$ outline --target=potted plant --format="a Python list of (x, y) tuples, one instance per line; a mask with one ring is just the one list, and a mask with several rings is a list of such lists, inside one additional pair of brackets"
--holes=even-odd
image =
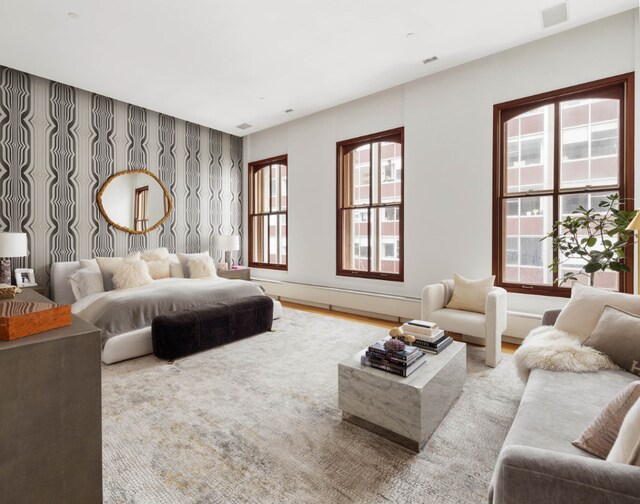
[(541, 240), (552, 239), (553, 247), (558, 253), (548, 268), (557, 274), (561, 265), (569, 261), (578, 259), (584, 263), (579, 272), (570, 271), (557, 278), (558, 286), (569, 280), (578, 280), (578, 275), (585, 274), (589, 276), (590, 286), (594, 284), (595, 274), (599, 271), (629, 272), (629, 268), (625, 262), (625, 249), (628, 244), (633, 243), (630, 239), (634, 232), (626, 229), (635, 216), (637, 211), (620, 209), (621, 203), (619, 194), (610, 194), (595, 208), (586, 209), (581, 204), (572, 214), (553, 224), (552, 231)]

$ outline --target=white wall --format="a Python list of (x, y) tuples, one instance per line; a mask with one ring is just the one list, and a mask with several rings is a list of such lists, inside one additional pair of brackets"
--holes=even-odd
[[(244, 159), (246, 163), (282, 154), (289, 154), (289, 272), (253, 271), (256, 277), (419, 298), (423, 286), (458, 272), (472, 278), (491, 275), (492, 177), (492, 118), (493, 104), (640, 69), (636, 45), (638, 38), (638, 11), (634, 10), (494, 55), (246, 137), (244, 145)], [(335, 276), (336, 141), (393, 128), (405, 126), (405, 281), (401, 283)], [(565, 300), (542, 296), (510, 295), (509, 310), (540, 313), (546, 308), (563, 306)]]

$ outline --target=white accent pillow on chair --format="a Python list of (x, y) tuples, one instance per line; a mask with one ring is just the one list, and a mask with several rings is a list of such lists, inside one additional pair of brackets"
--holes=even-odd
[(495, 275), (484, 279), (474, 280), (468, 279), (457, 274), (454, 274), (454, 289), (451, 301), (447, 304), (446, 308), (481, 313), (484, 315), (487, 297), (492, 289), (495, 281)]

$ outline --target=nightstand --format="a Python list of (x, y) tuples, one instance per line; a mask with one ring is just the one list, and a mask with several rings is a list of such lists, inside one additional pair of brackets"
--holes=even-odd
[(35, 292), (43, 296), (48, 298), (49, 296), (49, 289), (45, 287), (39, 286), (32, 286), (28, 287), (26, 286), (24, 287), (20, 287), (20, 289), (25, 291), (30, 290)]
[(231, 279), (235, 279), (250, 280), (250, 268), (239, 268), (241, 269), (222, 270), (218, 270), (217, 273), (220, 278)]

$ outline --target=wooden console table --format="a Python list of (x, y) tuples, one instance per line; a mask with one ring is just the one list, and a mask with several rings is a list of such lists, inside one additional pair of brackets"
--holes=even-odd
[[(2, 385), (0, 403), (0, 501), (10, 503), (102, 503), (101, 355), (100, 330), (74, 316), (72, 325), (11, 341), (0, 341), (0, 381)], [(18, 295), (17, 300), (44, 302), (49, 300), (29, 288)]]

